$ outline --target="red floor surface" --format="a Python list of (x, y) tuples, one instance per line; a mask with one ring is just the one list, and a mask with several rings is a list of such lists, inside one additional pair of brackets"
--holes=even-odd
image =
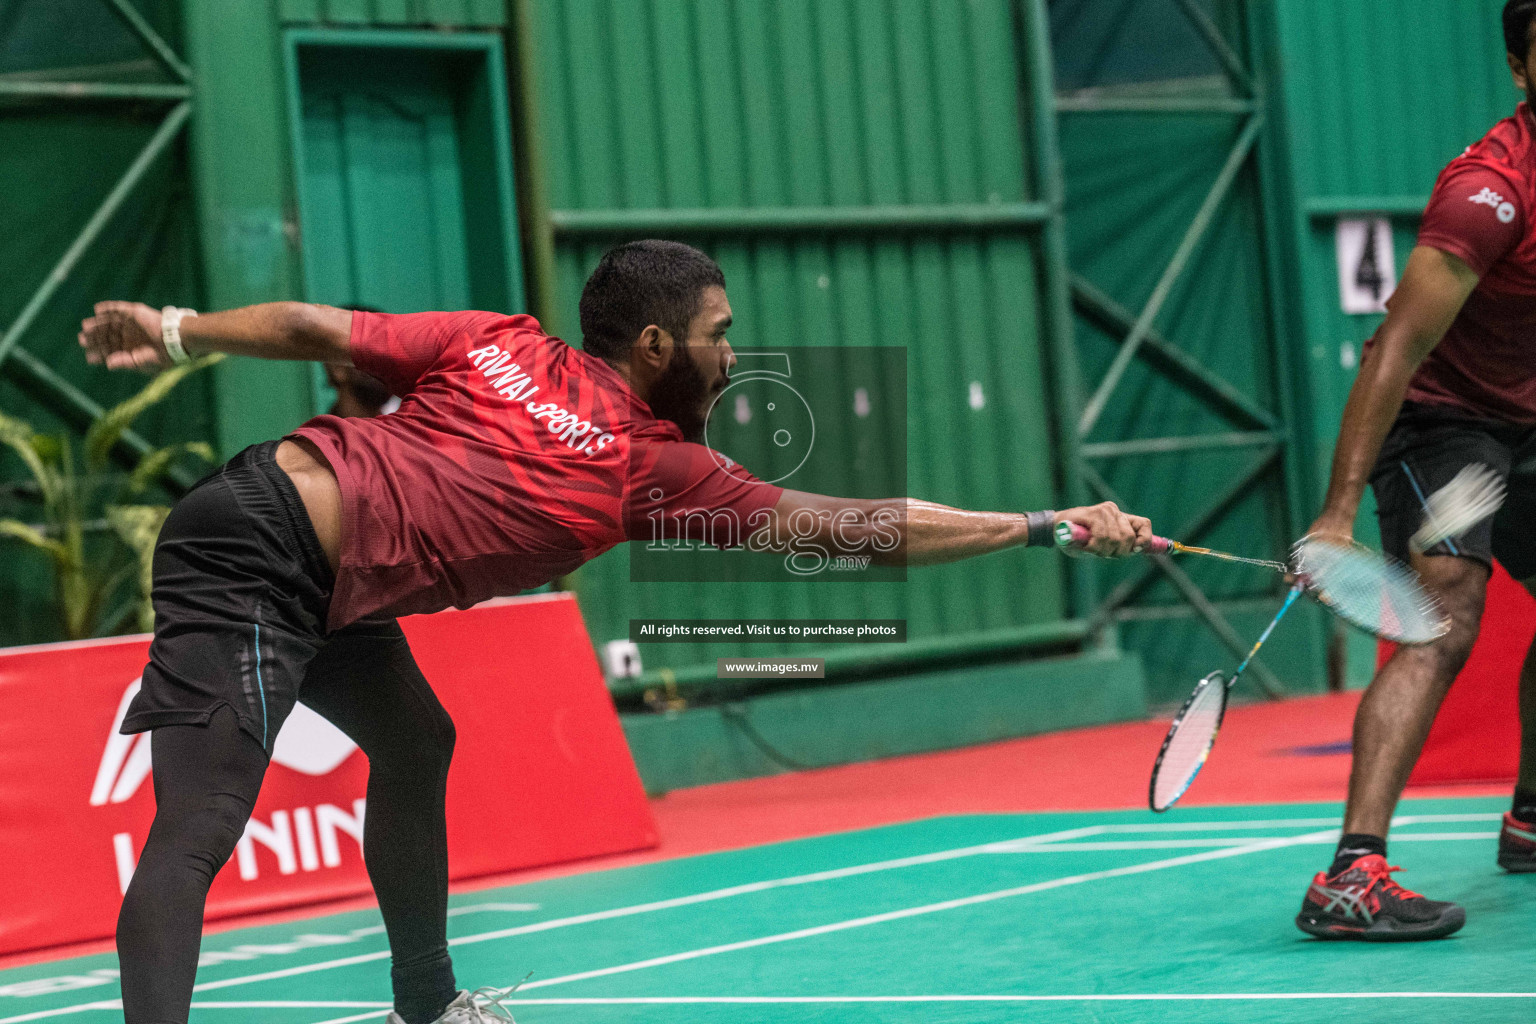
[[(1069, 731), (954, 750), (713, 785), (674, 792), (651, 802), (662, 842), (652, 850), (473, 880), (454, 887), (463, 891), (945, 815), (1145, 807), (1149, 771), (1168, 725), (1167, 719)], [(1351, 761), (1347, 748), (1358, 692), (1235, 707), (1229, 711), (1215, 752), (1181, 805), (1343, 801)], [(314, 907), (256, 918), (228, 919), (209, 926), (209, 932), (306, 917), (322, 910)], [(0, 966), (111, 949), (109, 942), (0, 958)], [(1509, 785), (1410, 788), (1408, 796), (1505, 794)], [(325, 913), (372, 905), (369, 898), (325, 905)]]
[[(1069, 731), (963, 749), (696, 788), (670, 794), (652, 803), (664, 842), (642, 858), (671, 857), (949, 814), (1138, 808), (1146, 806), (1149, 771), (1167, 729), (1167, 719)], [(1184, 805), (1340, 801), (1345, 797), (1350, 759), (1347, 746), (1358, 692), (1231, 708), (1212, 758), (1183, 801)], [(1508, 785), (1410, 788), (1408, 796), (1503, 794)]]

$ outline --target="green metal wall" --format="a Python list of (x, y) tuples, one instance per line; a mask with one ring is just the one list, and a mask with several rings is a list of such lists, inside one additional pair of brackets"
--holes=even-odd
[[(304, 295), (282, 49), (282, 28), (286, 25), (316, 25), (387, 30), (407, 26), (446, 30), (500, 28), (506, 9), (489, 0), (243, 0), (236, 3), (185, 2), (188, 51), (198, 89), (194, 128), (198, 197), (209, 302), (218, 309)], [(218, 368), (218, 440), (226, 453), (285, 432), (314, 413), (309, 368), (298, 365), (232, 359)]]
[[(899, 345), (909, 350), (909, 491), (923, 498), (971, 507), (1021, 509), (1053, 505), (1053, 449), (1043, 352), (1038, 211), (1019, 208), (1032, 200), (1019, 96), (1021, 68), (1014, 5), (1003, 0), (878, 5), (847, 0), (691, 3), (684, 0), (544, 0), (530, 6), (537, 93), (556, 242), (557, 294), (552, 326), (576, 341), (576, 303), (583, 280), (607, 245), (634, 237), (682, 237), (712, 252), (725, 270), (735, 314), (733, 345)], [(574, 579), (595, 641), (625, 636), (630, 615), (802, 617), (836, 615), (906, 618), (911, 638), (966, 635), (1058, 619), (1065, 614), (1061, 560), (1038, 552), (1013, 551), (961, 566), (914, 570), (905, 584), (777, 584), (752, 587), (631, 584), (623, 549), (582, 569)], [(645, 651), (648, 668), (698, 664), (725, 652), (702, 646), (657, 645)], [(982, 409), (971, 408), (972, 381), (988, 399)], [(919, 207), (921, 224), (895, 226)]]
[[(1355, 0), (1343, 5), (1320, 5), (1303, 0), (1270, 0), (1278, 93), (1275, 113), (1283, 125), (1285, 190), (1284, 243), (1293, 255), (1295, 303), (1289, 349), (1297, 380), (1309, 490), (1317, 506), (1324, 492), (1340, 416), (1355, 375), (1360, 347), (1380, 323), (1381, 316), (1344, 314), (1340, 309), (1334, 242), (1335, 223), (1339, 217), (1382, 215), (1392, 218), (1399, 275), (1413, 246), (1419, 217), (1435, 178), (1445, 164), (1502, 118), (1510, 115), (1520, 98), (1506, 70), (1498, 4), (1480, 0), (1440, 0), (1411, 4), (1412, 16), (1395, 0)], [(1374, 665), (1374, 644), (1351, 633), (1347, 678), (1353, 686), (1369, 681)], [(1368, 493), (1356, 534), (1367, 542), (1376, 539), (1374, 503)]]
[[(0, 3), (0, 267), (0, 337), (9, 337), (16, 321), (177, 103), (176, 89), (143, 42), (99, 0), (50, 0), (46, 3)], [(143, 379), (86, 365), (74, 337), (92, 302), (107, 297), (139, 298), (152, 303), (202, 303), (196, 222), (185, 148), (172, 140), (45, 302), (0, 365), (0, 411), (27, 419), (43, 432), (68, 433), (85, 425), (87, 405), (110, 406), (141, 388)], [(9, 540), (0, 546), (0, 645), (58, 639), (58, 627), (51, 613), (51, 572), (40, 554)], [(206, 438), (214, 425), (211, 377), (194, 378), (138, 420), (138, 432), (153, 443)], [(37, 506), (29, 497), (26, 472), (8, 450), (0, 458), (0, 515), (36, 522)], [(181, 44), (176, 0), (145, 0), (137, 5), (150, 27), (178, 50)], [(90, 82), (107, 86), (91, 97), (48, 95), (47, 88), (58, 82)], [(123, 94), (145, 87), (168, 90), (161, 99)]]
[(503, 0), (277, 0), (278, 15), (284, 22), (380, 26), (498, 27), (505, 23), (506, 12)]
[[(1118, 4), (1063, 0), (1050, 8), (1078, 350), (1090, 410), (1080, 425), (1088, 481), (1094, 492), (1150, 516), (1161, 531), (1180, 540), (1265, 558), (1284, 558), (1300, 521), (1291, 394), (1276, 314), (1283, 306), (1282, 255), (1269, 244), (1271, 182), (1264, 161), (1274, 130), (1267, 117), (1265, 70), (1251, 58), (1249, 4), (1233, 0), (1134, 0)], [(1250, 568), (1187, 558), (1155, 568), (1140, 559), (1115, 566), (1105, 573), (1109, 604), (1121, 626), (1121, 642), (1145, 661), (1153, 702), (1178, 701), (1206, 671), (1233, 663), (1279, 607), (1285, 590), (1278, 576)], [(1301, 608), (1282, 627), (1284, 642), (1267, 647), (1261, 673), (1244, 684), (1292, 693), (1319, 690), (1325, 683), (1322, 623), (1315, 609)]]

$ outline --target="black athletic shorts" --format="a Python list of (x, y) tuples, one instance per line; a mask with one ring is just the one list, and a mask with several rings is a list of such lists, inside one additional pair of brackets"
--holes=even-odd
[(1468, 465), (1482, 462), (1505, 480), (1508, 490), (1504, 505), (1494, 517), (1430, 549), (1428, 553), (1469, 558), (1490, 566), (1495, 557), (1517, 581), (1536, 576), (1536, 539), (1531, 530), (1536, 521), (1536, 428), (1480, 419), (1450, 407), (1405, 403), (1385, 442), (1370, 481), (1377, 500), (1383, 551), (1405, 563), (1409, 557), (1408, 541), (1424, 520), (1424, 500)]
[[(235, 711), (242, 729), (258, 740), (270, 755), (277, 733), (296, 702), (306, 668), (327, 641), (325, 626), (333, 577), (296, 488), (274, 460), (279, 440), (248, 447), (178, 501), (164, 524), (154, 553), (152, 598), (156, 627), (141, 685), (125, 717), (121, 732), (133, 733), (168, 725), (207, 723), (216, 709), (227, 704)], [(391, 620), (359, 629), (385, 630), (399, 638), (399, 626)]]

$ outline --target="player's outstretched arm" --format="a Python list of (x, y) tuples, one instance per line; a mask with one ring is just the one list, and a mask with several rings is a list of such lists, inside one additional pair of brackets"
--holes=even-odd
[(1477, 273), (1460, 258), (1432, 247), (1422, 246), (1413, 249), (1400, 283), (1388, 303), (1388, 314), (1376, 336), (1376, 343), (1361, 366), (1344, 411), (1323, 511), (1308, 532), (1350, 537), (1357, 510), (1382, 445), (1400, 409), (1412, 375), (1444, 335), (1479, 281)]
[[(180, 342), (188, 355), (218, 352), (270, 359), (350, 364), (349, 342), (353, 312), (346, 309), (296, 302), (271, 302), (223, 312), (184, 316), (179, 325)], [(95, 304), (93, 316), (83, 321), (78, 338), (89, 362), (113, 369), (134, 368), (152, 370), (173, 363), (162, 338), (162, 311), (137, 302), (108, 301)]]
[[(1124, 513), (1111, 502), (1053, 513), (1006, 513), (963, 510), (911, 498), (857, 500), (786, 490), (775, 508), (771, 522), (787, 537), (818, 542), (825, 550), (873, 553), (875, 563), (917, 565), (951, 562), (1031, 543), (1053, 545), (1054, 524), (1062, 521), (1077, 523), (1091, 532), (1087, 551), (1111, 558), (1139, 552), (1154, 536), (1148, 519)], [(754, 547), (774, 546), (763, 533), (753, 540)]]

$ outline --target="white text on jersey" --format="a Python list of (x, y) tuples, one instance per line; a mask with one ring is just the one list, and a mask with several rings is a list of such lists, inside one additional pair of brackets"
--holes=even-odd
[(590, 456), (601, 451), (613, 441), (615, 437), (554, 402), (535, 403), (532, 398), (540, 389), (506, 351), (493, 344), (469, 352), (468, 356), (495, 390), (510, 402), (519, 403), (534, 421), (543, 421), (547, 430), (574, 451)]

